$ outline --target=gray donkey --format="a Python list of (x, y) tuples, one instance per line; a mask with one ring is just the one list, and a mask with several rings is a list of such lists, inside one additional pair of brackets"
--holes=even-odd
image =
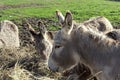
[[(84, 26), (89, 27), (93, 29), (94, 30), (99, 31), (97, 32), (102, 32), (108, 36), (109, 37), (115, 40), (116, 40), (120, 41), (120, 29), (114, 29), (110, 22), (107, 18), (100, 16), (96, 17), (95, 17), (85, 21), (81, 23), (76, 23), (78, 22), (73, 21), (73, 29), (77, 28), (79, 25), (86, 25)], [(59, 24), (62, 26), (64, 22), (65, 19), (62, 13), (58, 10), (56, 11), (56, 15), (58, 19)]]
[(102, 80), (119, 80), (120, 78), (120, 68), (119, 70), (120, 64), (119, 60), (120, 58), (120, 42), (117, 41), (108, 37), (102, 33), (97, 32), (90, 28), (83, 25), (79, 25), (75, 30), (71, 31), (72, 27), (73, 29), (72, 16), (70, 12), (67, 12), (65, 17), (65, 21), (64, 22), (62, 30), (61, 28), (62, 35), (63, 33), (62, 39), (54, 42), (54, 46), (53, 47), (52, 52), (49, 57), (48, 63), (48, 67), (53, 71), (57, 71), (62, 72), (60, 71), (68, 70), (72, 68), (78, 64), (79, 63), (83, 63), (90, 67), (94, 75), (95, 74), (100, 72), (101, 74), (98, 75), (99, 79)]
[[(108, 19), (104, 17), (100, 16), (92, 18), (90, 18), (90, 19), (83, 22), (82, 23), (78, 23), (74, 21), (72, 21), (73, 23), (74, 28), (78, 28), (76, 27), (80, 25), (85, 25), (86, 27), (90, 27), (97, 31), (103, 32), (107, 32), (113, 30), (113, 27)], [(58, 9), (56, 12), (56, 15), (58, 19), (59, 24), (62, 25), (64, 24), (64, 21), (65, 19), (62, 13), (62, 11), (61, 13)]]
[(40, 54), (42, 59), (45, 60), (47, 60), (49, 55), (50, 55), (50, 54), (52, 50), (52, 46), (53, 48), (52, 43), (53, 37), (51, 32), (47, 31), (47, 29), (46, 29), (44, 24), (40, 21), (38, 22), (39, 32), (36, 32), (28, 22), (28, 24), (27, 28), (28, 28), (34, 39), (35, 43), (35, 47), (37, 51), (37, 53), (39, 53)]

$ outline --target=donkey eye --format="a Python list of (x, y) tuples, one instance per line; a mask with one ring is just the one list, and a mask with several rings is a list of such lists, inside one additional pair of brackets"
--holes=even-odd
[(60, 45), (56, 45), (55, 48), (60, 48), (61, 46)]

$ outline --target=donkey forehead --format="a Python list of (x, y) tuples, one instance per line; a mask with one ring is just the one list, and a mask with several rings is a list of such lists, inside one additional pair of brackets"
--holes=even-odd
[(57, 32), (54, 38), (54, 43), (57, 44), (61, 44), (67, 40), (68, 38), (67, 34), (66, 36), (61, 30)]

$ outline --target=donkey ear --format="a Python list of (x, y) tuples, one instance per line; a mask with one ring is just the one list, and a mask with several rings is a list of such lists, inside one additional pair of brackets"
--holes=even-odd
[(37, 34), (30, 24), (27, 22), (27, 25), (24, 27), (28, 28), (28, 29), (33, 36), (36, 35), (37, 35)]
[(38, 25), (40, 33), (44, 34), (46, 30), (46, 28), (42, 21), (38, 21)]
[(56, 15), (58, 19), (58, 21), (60, 25), (63, 25), (63, 23), (65, 19), (62, 13), (63, 12), (61, 12), (58, 10), (56, 10)]
[(72, 25), (72, 15), (70, 11), (69, 10), (66, 14), (64, 23), (66, 24), (64, 25), (67, 25), (71, 27)]
[(51, 40), (52, 38), (53, 40), (53, 36), (52, 32), (47, 32), (47, 34)]
[(106, 35), (111, 38), (115, 40), (119, 39), (118, 38), (117, 35), (114, 31), (112, 32), (108, 32)]

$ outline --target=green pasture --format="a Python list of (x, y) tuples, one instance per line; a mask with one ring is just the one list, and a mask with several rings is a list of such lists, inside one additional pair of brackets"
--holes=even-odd
[[(120, 25), (120, 2), (107, 0), (0, 0), (0, 21), (1, 20), (7, 19), (12, 20), (24, 18), (29, 17), (47, 18), (49, 18), (54, 20), (55, 15), (55, 11), (57, 10), (61, 10), (65, 16), (65, 12), (68, 10), (69, 10), (73, 13), (74, 19), (75, 20), (79, 22), (81, 22), (88, 19), (92, 17), (100, 16), (104, 16), (110, 20), (114, 26)], [(2, 6), (6, 7), (3, 9), (1, 6)], [(8, 9), (7, 7), (8, 5)]]

